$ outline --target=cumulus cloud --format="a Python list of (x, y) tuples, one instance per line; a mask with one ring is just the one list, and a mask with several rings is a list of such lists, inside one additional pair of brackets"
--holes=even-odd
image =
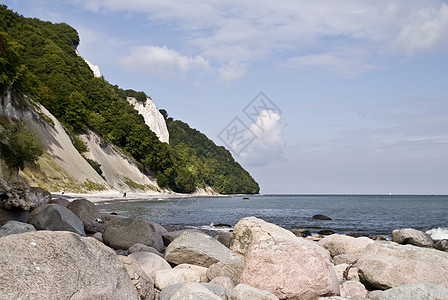
[(193, 70), (206, 71), (210, 70), (210, 66), (209, 62), (199, 55), (193, 57), (191, 56), (185, 56), (172, 49), (169, 49), (165, 46), (161, 47), (149, 46), (141, 46), (133, 49), (128, 57), (122, 58), (120, 61), (123, 67), (130, 71), (143, 71), (156, 76), (171, 77), (178, 73), (185, 73)]
[[(285, 124), (281, 121), (280, 114), (267, 110), (262, 110), (258, 116), (256, 122), (252, 124), (246, 134), (245, 138), (253, 141), (239, 153), (239, 157), (240, 161), (247, 165), (266, 165), (275, 160), (281, 159), (286, 145), (283, 131)], [(232, 146), (237, 147), (237, 144)]]

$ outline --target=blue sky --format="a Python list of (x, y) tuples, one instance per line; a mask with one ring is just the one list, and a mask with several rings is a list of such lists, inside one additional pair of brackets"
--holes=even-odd
[[(260, 184), (262, 193), (341, 193), (448, 194), (448, 1), (430, 0), (385, 1), (351, 0), (217, 1), (83, 0), (52, 1), (48, 0), (9, 0), (1, 2), (22, 15), (55, 22), (66, 22), (78, 30), (81, 41), (78, 49), (82, 56), (99, 67), (106, 80), (121, 87), (145, 91), (160, 109), (164, 107), (173, 118), (187, 122), (216, 142), (233, 150), (235, 158), (248, 170)], [(261, 91), (268, 100), (256, 98)], [(242, 132), (237, 140), (231, 132)], [(260, 114), (245, 114), (250, 110)]]

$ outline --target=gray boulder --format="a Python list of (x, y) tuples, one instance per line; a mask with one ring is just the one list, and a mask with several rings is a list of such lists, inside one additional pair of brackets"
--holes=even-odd
[(2, 225), (11, 220), (22, 222), (28, 222), (29, 214), (31, 212), (20, 209), (13, 209), (11, 210), (3, 208), (0, 207), (0, 225)]
[(162, 257), (163, 257), (163, 254), (153, 247), (148, 246), (143, 244), (137, 243), (136, 243), (128, 249), (128, 253), (131, 254), (137, 252), (148, 252), (153, 253)]
[(149, 276), (154, 280), (154, 274), (156, 270), (172, 269), (168, 262), (161, 257), (153, 253), (147, 252), (135, 252), (129, 255), (129, 256), (137, 261), (145, 273)]
[(231, 232), (224, 232), (220, 234), (217, 239), (218, 241), (228, 248), (230, 248), (230, 242), (233, 235)]
[(198, 271), (190, 269), (166, 269), (164, 270), (158, 270), (154, 272), (154, 284), (157, 289), (162, 290), (166, 287), (172, 284), (187, 282), (193, 282), (200, 283), (200, 274)]
[(23, 210), (29, 210), (37, 207), (43, 204), (49, 203), (51, 199), (51, 193), (41, 188), (35, 187), (31, 187), (26, 184), (22, 182), (9, 183), (2, 179), (0, 179), (0, 206), (9, 210), (15, 208), (19, 208)]
[(13, 234), (18, 234), (28, 232), (36, 231), (36, 230), (33, 225), (21, 222), (15, 221), (7, 221), (0, 229), (0, 237), (1, 237)]
[(139, 295), (141, 300), (153, 300), (155, 296), (154, 282), (151, 277), (146, 274), (142, 269), (136, 260), (130, 257), (124, 256), (119, 255), (118, 257), (125, 267)]
[(82, 199), (77, 199), (69, 203), (66, 207), (70, 210), (83, 222), (85, 230), (88, 233), (104, 232), (105, 228), (105, 225), (97, 221), (98, 219), (102, 220), (102, 216), (99, 210), (95, 205), (95, 204), (90, 201), (86, 199), (80, 198)]
[(70, 201), (68, 199), (64, 198), (52, 198), (50, 202), (49, 203), (59, 204), (60, 205), (66, 207), (70, 204)]
[[(221, 299), (226, 300), (226, 290), (221, 286), (215, 284), (207, 283), (178, 283), (170, 285), (163, 289), (159, 295), (159, 300), (169, 300), (175, 297), (179, 297), (180, 293), (181, 294), (187, 297), (184, 299), (190, 299), (189, 296), (190, 295), (194, 296), (194, 294), (199, 292), (204, 294), (207, 294), (214, 299)], [(213, 295), (219, 297), (217, 298), (211, 296)], [(204, 299), (209, 299), (208, 297)]]
[(145, 220), (139, 216), (134, 217), (117, 219), (111, 222), (103, 233), (103, 239), (105, 244), (115, 249), (121, 249), (126, 250), (135, 244), (138, 243), (153, 247), (159, 251), (163, 251), (163, 242), (161, 237), (157, 233), (153, 232)]
[(432, 248), (435, 246), (433, 241), (429, 234), (410, 228), (394, 230), (392, 232), (392, 241), (401, 244), (409, 244), (421, 247), (427, 247)]
[(209, 280), (213, 280), (214, 278), (223, 276), (228, 277), (236, 284), (240, 284), (240, 278), (245, 266), (244, 261), (236, 258), (233, 259), (222, 261), (214, 264), (209, 267), (206, 274)]
[(377, 289), (387, 289), (403, 285), (426, 282), (428, 283), (441, 284), (447, 281), (448, 275), (448, 253), (441, 251), (409, 245), (383, 244), (375, 243), (367, 246), (357, 263), (359, 270), (359, 277), (363, 283)]
[(267, 291), (258, 289), (254, 287), (244, 284), (239, 284), (231, 291), (230, 296), (230, 300), (247, 300), (251, 299), (264, 300), (277, 300), (280, 299), (273, 294)]
[(366, 237), (362, 237), (356, 238), (344, 235), (334, 234), (321, 239), (318, 243), (322, 247), (329, 251), (332, 257), (343, 254), (348, 254), (357, 259), (368, 245), (374, 243), (374, 241)]
[(210, 283), (219, 285), (225, 288), (225, 289), (232, 290), (234, 287), (235, 289), (235, 284), (231, 278), (224, 276), (220, 276), (213, 278), (210, 282)]
[(159, 295), (159, 300), (183, 300), (187, 299), (196, 300), (227, 300), (226, 296), (225, 289), (217, 285), (205, 283), (199, 283), (189, 282), (187, 283), (179, 283), (170, 285), (163, 289)]
[(400, 286), (383, 291), (374, 291), (369, 294), (369, 299), (374, 300), (407, 300), (411, 299), (416, 300), (448, 300), (448, 289), (442, 286), (428, 283), (420, 283), (418, 284), (413, 284)]
[(180, 264), (184, 263), (197, 265), (199, 266), (208, 267), (215, 263), (235, 258), (234, 253), (215, 239), (205, 234), (196, 232), (185, 232), (168, 245), (165, 252), (165, 259), (170, 262), (176, 264)]
[(111, 249), (92, 238), (84, 238), (74, 233), (68, 232), (39, 231), (1, 237), (0, 245), (0, 299), (31, 299), (35, 300), (58, 299), (70, 299), (74, 300), (89, 299), (131, 299), (138, 300), (139, 296), (125, 268)]
[(199, 230), (191, 229), (187, 229), (185, 230), (179, 230), (167, 232), (164, 234), (162, 236), (165, 246), (167, 246), (178, 237), (182, 234), (186, 232), (200, 232)]
[(38, 207), (31, 212), (29, 218), (28, 222), (34, 226), (38, 230), (66, 231), (74, 232), (82, 236), (86, 236), (84, 229), (83, 223), (73, 212), (62, 206), (57, 204), (45, 204)]
[(446, 238), (445, 240), (441, 240), (436, 243), (435, 248), (438, 250), (448, 252), (448, 241)]

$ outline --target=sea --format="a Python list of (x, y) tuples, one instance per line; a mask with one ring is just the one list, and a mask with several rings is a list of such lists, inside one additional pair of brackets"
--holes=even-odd
[[(163, 225), (181, 228), (191, 228), (215, 231), (231, 231), (234, 225), (242, 218), (252, 216), (259, 218), (287, 229), (308, 229), (312, 235), (324, 230), (330, 230), (339, 234), (347, 234), (352, 233), (362, 236), (381, 236), (389, 240), (393, 229), (412, 228), (429, 233), (434, 240), (448, 239), (448, 195), (307, 195), (285, 194), (270, 194), (268, 195), (237, 195), (229, 197), (188, 197), (180, 199), (144, 200), (100, 203), (98, 207), (102, 213), (114, 213), (126, 216), (140, 215), (146, 219)], [(317, 220), (312, 217), (319, 214), (327, 216), (332, 220)]]

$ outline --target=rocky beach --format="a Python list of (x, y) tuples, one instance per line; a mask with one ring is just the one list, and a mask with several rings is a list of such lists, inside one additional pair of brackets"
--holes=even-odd
[(138, 216), (127, 217), (100, 213), (95, 204), (84, 197), (53, 195), (39, 188), (8, 186), (4, 183), (1, 200), (0, 257), (0, 299), (146, 299), (150, 300), (209, 299), (247, 300), (254, 299), (448, 299), (448, 240), (433, 241), (428, 234), (410, 228), (393, 230), (391, 241), (335, 234), (324, 236), (308, 236), (298, 229), (291, 231), (250, 215), (240, 220), (231, 231), (212, 236), (198, 230), (185, 230), (169, 231), (161, 225)]

